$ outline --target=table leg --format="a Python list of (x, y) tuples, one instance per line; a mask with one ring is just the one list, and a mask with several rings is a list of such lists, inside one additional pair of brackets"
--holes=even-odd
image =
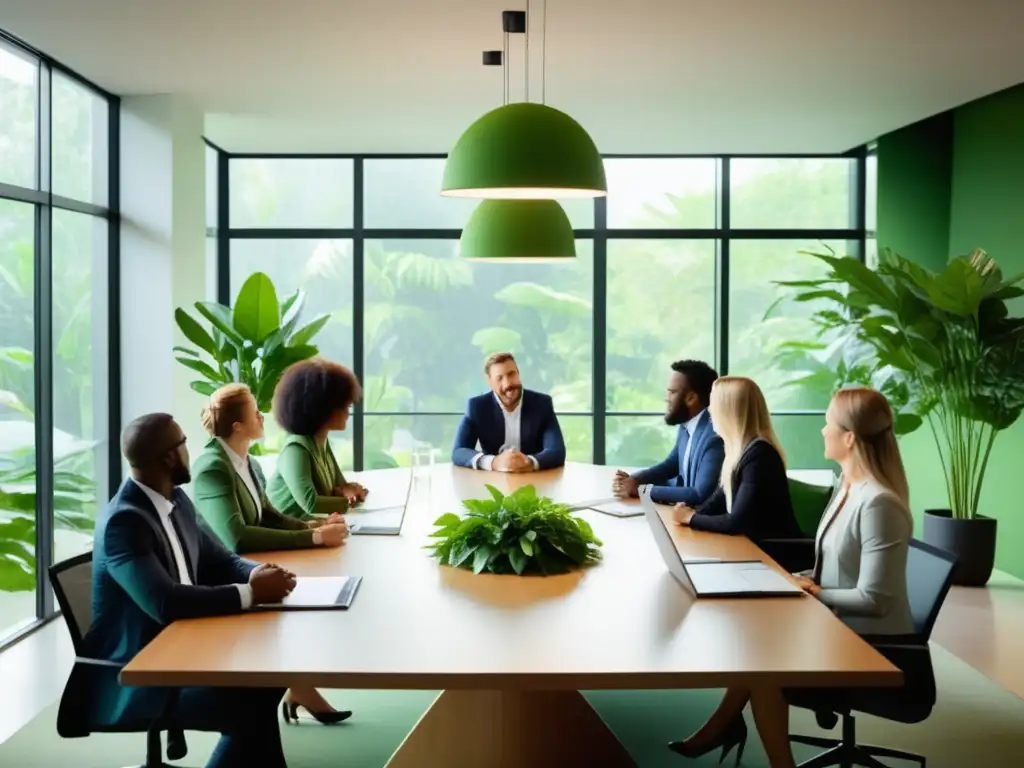
[(451, 690), (442, 692), (391, 757), (386, 768), (479, 768), (563, 768), (574, 765), (608, 768), (635, 768), (636, 763), (586, 699), (578, 691), (496, 691)]

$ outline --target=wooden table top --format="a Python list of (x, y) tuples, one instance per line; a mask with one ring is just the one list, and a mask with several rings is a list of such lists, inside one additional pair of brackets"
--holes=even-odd
[[(364, 581), (348, 611), (266, 612), (177, 622), (168, 627), (123, 670), (125, 685), (194, 685), (287, 686), (305, 683), (322, 687), (388, 689), (608, 689), (695, 688), (770, 681), (781, 686), (899, 685), (902, 674), (814, 598), (694, 599), (668, 574), (644, 517), (617, 518), (592, 511), (580, 511), (603, 541), (603, 561), (585, 571), (553, 577), (496, 576), (442, 567), (422, 548), (436, 518), (444, 512), (463, 512), (459, 499), (485, 497), (485, 482), (507, 492), (532, 482), (541, 494), (569, 504), (610, 496), (611, 467), (570, 463), (563, 469), (519, 475), (468, 470), (444, 464), (429, 470), (430, 481), (413, 487), (401, 536), (354, 536), (341, 548), (274, 553), (252, 559), (274, 561), (301, 575), (361, 575)], [(768, 559), (746, 538), (696, 532), (669, 524), (678, 547), (685, 556)], [(366, 471), (358, 479), (372, 492), (408, 482), (410, 469)]]

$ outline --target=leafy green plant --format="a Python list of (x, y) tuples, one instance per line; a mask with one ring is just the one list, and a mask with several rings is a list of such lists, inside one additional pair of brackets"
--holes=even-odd
[(523, 486), (507, 496), (491, 485), (486, 485), (492, 498), (463, 500), (463, 506), (469, 511), (463, 519), (454, 513), (446, 513), (434, 522), (438, 529), (430, 535), (439, 540), (426, 546), (442, 564), (473, 570), (477, 574), (486, 571), (498, 574), (519, 574), (538, 573), (544, 575), (564, 573), (599, 560), (602, 542), (596, 538), (589, 524), (581, 518), (572, 516), (568, 508), (545, 497), (539, 497), (533, 485)]
[(190, 383), (191, 389), (208, 396), (225, 383), (244, 382), (254, 392), (261, 413), (269, 413), (275, 387), (285, 369), (292, 364), (317, 355), (319, 349), (310, 343), (331, 317), (323, 313), (299, 328), (299, 322), (305, 296), (300, 289), (280, 303), (270, 277), (257, 271), (244, 282), (231, 308), (215, 302), (196, 302), (195, 309), (210, 325), (209, 331), (181, 307), (175, 310), (175, 319), (184, 336), (199, 349), (175, 346), (176, 360), (203, 377)]
[[(858, 260), (829, 253), (803, 252), (826, 263), (829, 273), (822, 279), (777, 283), (793, 289), (792, 299), (799, 302), (820, 301), (825, 305), (812, 316), (822, 335), (835, 332), (850, 351), (850, 358), (835, 384), (861, 383), (875, 386), (903, 411), (897, 431), (910, 432), (928, 420), (942, 463), (950, 507), (955, 518), (973, 519), (978, 513), (980, 495), (990, 454), (997, 434), (1015, 423), (1024, 408), (1024, 318), (1011, 317), (1005, 302), (1024, 295), (1024, 273), (1005, 280), (997, 263), (981, 250), (951, 259), (942, 272), (934, 273), (887, 250), (880, 251), (877, 272)], [(780, 355), (811, 354), (821, 351), (803, 342), (790, 342)]]
[[(35, 546), (36, 538), (36, 456), (33, 448), (20, 448), (0, 456), (0, 591), (30, 591), (35, 588), (36, 570)], [(53, 480), (54, 523), (57, 527), (85, 534), (91, 533), (94, 526), (96, 497), (95, 484), (91, 478), (82, 473), (78, 464), (90, 454), (97, 443), (80, 443), (72, 452), (59, 456), (55, 462)]]

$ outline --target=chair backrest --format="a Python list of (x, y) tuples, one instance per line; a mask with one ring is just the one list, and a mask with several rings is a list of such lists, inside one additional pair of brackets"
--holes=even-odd
[(953, 573), (957, 562), (956, 557), (948, 552), (913, 538), (910, 543), (907, 566), (907, 586), (910, 605), (915, 625), (916, 633), (921, 641), (927, 642), (951, 585)]
[(829, 485), (817, 485), (801, 481), (790, 477), (788, 481), (790, 496), (797, 522), (802, 532), (806, 535), (812, 536), (816, 534), (820, 520), (824, 513), (833, 493), (833, 487)]
[(88, 552), (52, 565), (49, 570), (50, 580), (57, 601), (69, 631), (76, 653), (81, 654), (82, 639), (90, 627), (92, 619), (92, 553)]

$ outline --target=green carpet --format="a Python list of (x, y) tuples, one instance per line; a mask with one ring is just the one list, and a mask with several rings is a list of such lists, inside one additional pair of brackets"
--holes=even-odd
[[(860, 740), (926, 754), (930, 768), (961, 768), (966, 765), (996, 766), (1013, 764), (1024, 750), (1024, 703), (940, 648), (932, 646), (940, 699), (929, 720), (917, 726), (903, 726), (864, 716), (857, 717)], [(335, 704), (356, 711), (351, 722), (327, 728), (309, 720), (281, 729), (290, 768), (377, 768), (384, 763), (432, 700), (433, 692), (327, 691), (326, 696)], [(665, 742), (686, 736), (704, 721), (719, 699), (718, 691), (657, 691), (653, 692), (587, 692), (588, 698), (643, 768), (717, 765), (717, 755), (688, 762), (667, 751)], [(55, 734), (56, 705), (51, 706), (0, 747), (0, 765), (21, 768), (111, 768), (141, 763), (144, 740), (137, 735), (97, 735), (81, 740), (60, 740)], [(183, 765), (202, 766), (217, 736), (190, 732), (187, 736), (190, 752)], [(742, 765), (752, 768), (767, 768), (767, 761), (752, 729)], [(821, 734), (809, 713), (792, 709), (793, 732)], [(795, 754), (798, 760), (812, 756), (816, 750), (797, 746)], [(895, 760), (892, 768), (902, 768)]]

